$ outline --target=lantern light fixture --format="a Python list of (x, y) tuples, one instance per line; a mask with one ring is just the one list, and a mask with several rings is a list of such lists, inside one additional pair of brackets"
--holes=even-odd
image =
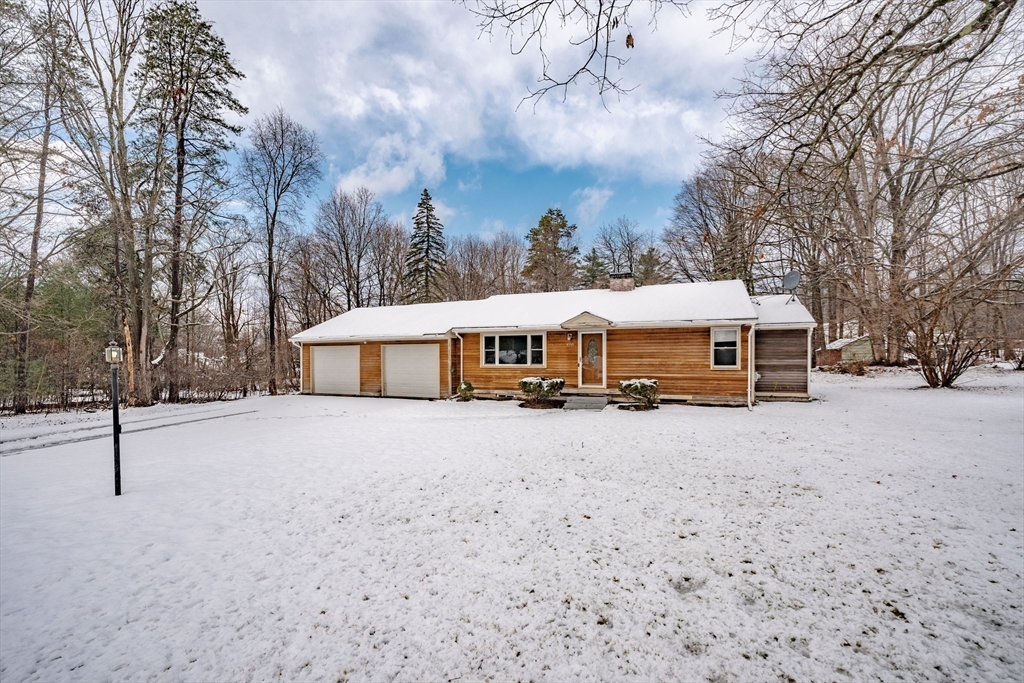
[(123, 351), (115, 341), (111, 341), (107, 348), (105, 350), (105, 358), (106, 362), (112, 365), (116, 365), (123, 361)]

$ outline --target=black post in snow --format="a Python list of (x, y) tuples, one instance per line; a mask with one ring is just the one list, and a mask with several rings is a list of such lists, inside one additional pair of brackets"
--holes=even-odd
[(115, 496), (121, 496), (121, 491), (120, 454), (119, 441), (119, 437), (121, 430), (119, 419), (119, 400), (118, 369), (117, 365), (111, 364), (112, 380), (113, 425), (114, 476)]

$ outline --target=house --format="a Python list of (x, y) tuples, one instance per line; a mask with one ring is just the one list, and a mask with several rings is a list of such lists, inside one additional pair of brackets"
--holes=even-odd
[(830, 343), (823, 349), (817, 349), (817, 365), (833, 366), (848, 363), (870, 363), (874, 358), (869, 336), (865, 335), (857, 338), (838, 339)]
[(610, 289), (491, 296), (483, 300), (355, 309), (293, 336), (290, 341), (301, 348), (301, 387), (302, 393), (427, 398), (443, 398), (452, 395), (463, 380), (472, 383), (478, 396), (515, 395), (520, 378), (537, 375), (565, 378), (564, 393), (618, 396), (618, 381), (635, 378), (658, 378), (663, 400), (746, 406), (756, 398), (807, 399), (810, 361), (810, 331), (816, 324), (804, 306), (790, 296), (750, 297), (740, 280), (634, 287), (631, 276), (613, 278)]

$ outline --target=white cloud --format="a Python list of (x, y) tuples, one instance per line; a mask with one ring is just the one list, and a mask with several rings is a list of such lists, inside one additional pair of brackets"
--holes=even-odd
[[(582, 84), (570, 90), (565, 102), (556, 94), (515, 109), (536, 79), (540, 61), (535, 51), (512, 57), (504, 38), (480, 39), (474, 16), (461, 5), (432, 3), (201, 2), (201, 10), (212, 19), (247, 77), (239, 94), (255, 116), (279, 104), (301, 122), (319, 131), (342, 184), (365, 183), (381, 194), (394, 193), (444, 178), (446, 156), (470, 161), (514, 158), (520, 164), (596, 170), (604, 177), (676, 182), (696, 165), (700, 149), (698, 135), (713, 136), (724, 130), (722, 107), (712, 93), (729, 87), (744, 68), (743, 54), (728, 54), (728, 36), (710, 37), (712, 26), (699, 17), (684, 17), (667, 9), (659, 15), (657, 32), (647, 33), (643, 17), (633, 17), (636, 46), (621, 73), (625, 84), (639, 87), (604, 109), (593, 88)], [(574, 49), (553, 34), (545, 42), (556, 65), (568, 65)]]
[(378, 194), (398, 193), (417, 183), (436, 184), (444, 179), (445, 173), (443, 154), (436, 147), (418, 144), (398, 134), (387, 134), (373, 141), (366, 153), (366, 161), (342, 175), (338, 182), (339, 186), (349, 190), (359, 186), (366, 186)]
[(457, 185), (459, 192), (468, 192), (480, 190), (482, 187), (481, 174), (477, 173), (472, 176), (473, 177), (458, 180)]
[(476, 234), (483, 239), (492, 239), (501, 232), (508, 231), (505, 222), (499, 219), (495, 219), (488, 217), (483, 220), (479, 229)]
[(436, 197), (432, 197), (432, 203), (434, 207), (436, 217), (445, 225), (449, 223), (451, 218), (461, 212), (456, 208), (452, 207)]
[(592, 224), (604, 208), (608, 201), (613, 195), (613, 191), (607, 188), (588, 187), (577, 190), (573, 193), (572, 198), (580, 200), (576, 207), (576, 212), (579, 217), (580, 221), (585, 227)]

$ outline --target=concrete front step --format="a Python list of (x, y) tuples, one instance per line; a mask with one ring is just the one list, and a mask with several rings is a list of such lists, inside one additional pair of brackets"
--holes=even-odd
[(599, 411), (608, 405), (608, 398), (605, 396), (595, 396), (571, 395), (566, 397), (566, 401), (563, 410), (594, 410)]

